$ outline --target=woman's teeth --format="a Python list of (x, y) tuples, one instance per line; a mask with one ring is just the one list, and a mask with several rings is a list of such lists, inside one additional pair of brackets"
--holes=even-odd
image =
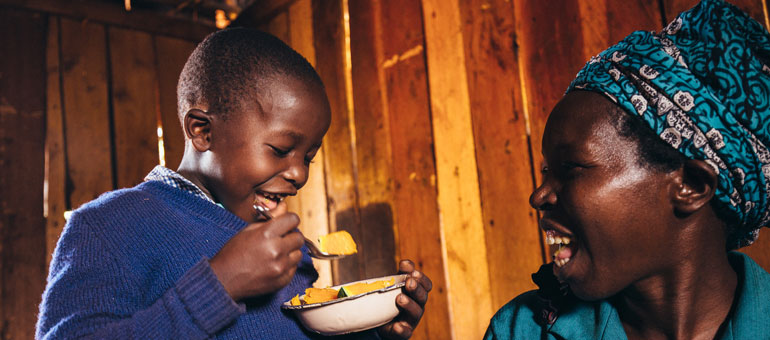
[(558, 245), (558, 249), (554, 252), (553, 257), (555, 265), (560, 268), (570, 261), (572, 254), (572, 249), (566, 246), (573, 242), (569, 236), (563, 236), (556, 235), (554, 231), (546, 231), (546, 243), (549, 245)]

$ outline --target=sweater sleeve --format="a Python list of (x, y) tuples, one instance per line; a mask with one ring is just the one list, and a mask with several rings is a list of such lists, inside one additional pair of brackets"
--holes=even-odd
[(73, 214), (57, 246), (40, 310), (36, 333), (38, 339), (96, 338), (101, 339), (207, 339), (234, 321), (244, 310), (243, 306), (235, 303), (220, 284), (205, 258), (193, 266), (169, 289), (156, 300), (148, 305), (142, 305), (142, 296), (146, 293), (140, 279), (132, 278), (131, 271), (123, 268), (111, 253), (109, 248), (79, 215)]

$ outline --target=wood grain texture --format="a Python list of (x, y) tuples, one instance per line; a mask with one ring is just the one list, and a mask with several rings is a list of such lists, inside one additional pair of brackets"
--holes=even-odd
[(0, 9), (0, 44), (5, 47), (0, 50), (0, 170), (0, 260), (0, 333), (4, 339), (33, 339), (38, 309), (45, 283), (46, 271), (46, 222), (43, 216), (44, 159), (46, 95), (46, 34), (47, 18), (43, 15), (16, 10)]
[(126, 12), (122, 1), (105, 1), (71, 0), (66, 1), (52, 0), (0, 0), (0, 6), (8, 8), (20, 8), (57, 15), (79, 21), (86, 21), (111, 25), (198, 41), (215, 29), (214, 23), (210, 21), (206, 22), (162, 15), (150, 10), (136, 9)]
[(65, 223), (64, 213), (67, 209), (66, 204), (66, 161), (61, 91), (61, 78), (59, 38), (59, 17), (50, 16), (48, 22), (46, 54), (47, 73), (46, 84), (46, 127), (45, 160), (45, 172), (46, 184), (44, 188), (44, 197), (46, 224), (46, 268), (50, 262), (51, 257)]
[(374, 1), (349, 1), (352, 90), (354, 106), (358, 184), (358, 202), (361, 213), (361, 235), (358, 241), (360, 245), (358, 258), (365, 264), (364, 277), (369, 278), (393, 274), (397, 267), (395, 252), (393, 199), (392, 195), (390, 135), (388, 118), (386, 114), (380, 80), (381, 47), (379, 37), (378, 3)]
[(438, 198), (447, 274), (450, 304), (455, 307), (450, 310), (454, 339), (474, 339), (482, 337), (492, 313), (487, 252), (482, 217), (475, 149), (470, 109), (470, 102), (465, 61), (460, 11), (458, 1), (423, 0), (423, 9), (433, 131), (437, 174)]
[(67, 188), (69, 209), (74, 209), (103, 193), (113, 189), (112, 152), (110, 133), (110, 118), (107, 82), (107, 66), (105, 29), (101, 24), (77, 21), (61, 18), (62, 83), (67, 161)]
[[(322, 146), (316, 155), (310, 167), (308, 181), (296, 197), (290, 199), (290, 203), (297, 202), (297, 207), (293, 209), (300, 217), (301, 221), (300, 228), (304, 235), (314, 240), (321, 235), (329, 233), (329, 226), (328, 211), (325, 188), (326, 184), (326, 179), (324, 175), (324, 160), (326, 146)], [(290, 44), (295, 50), (306, 58), (312, 65), (316, 65), (316, 55), (314, 46), (312, 5), (311, 0), (298, 0), (291, 5), (288, 10), (289, 16), (289, 25)], [(326, 287), (333, 284), (330, 261), (319, 260), (313, 259), (314, 266), (319, 274), (318, 280), (314, 283), (314, 287)]]
[(157, 130), (159, 115), (158, 84), (155, 63), (155, 55), (152, 37), (146, 33), (118, 28), (109, 28), (109, 49), (111, 72), (114, 147), (115, 171), (118, 188), (131, 187), (142, 182), (145, 175), (159, 163)]
[[(357, 204), (357, 194), (353, 135), (350, 122), (351, 117), (347, 104), (347, 96), (345, 84), (344, 35), (342, 0), (312, 0), (314, 45), (316, 53), (316, 68), (325, 85), (331, 108), (332, 116), (331, 125), (324, 139), (325, 150), (324, 161), (330, 231), (348, 230), (355, 239), (360, 239), (360, 216)], [(347, 257), (332, 264), (334, 283), (343, 283), (363, 279), (364, 271), (363, 264), (354, 257)]]
[(270, 21), (267, 26), (267, 30), (272, 34), (288, 44), (290, 42), (289, 21), (289, 17), (288, 10), (277, 13)]
[(451, 339), (450, 310), (445, 269), (440, 233), (440, 220), (437, 201), (436, 170), (433, 142), (430, 105), (421, 3), (409, 0), (388, 0), (373, 2), (380, 7), (371, 8), (375, 12), (380, 11), (379, 18), (376, 14), (373, 19), (381, 21), (377, 34), (382, 51), (380, 64), (382, 97), (385, 101), (384, 113), (388, 118), (391, 148), (392, 206), (396, 228), (396, 246), (398, 259), (409, 259), (433, 281), (433, 287), (423, 317), (412, 339)]
[(515, 47), (515, 22), (513, 4), (508, 1), (486, 1), (471, 0), (461, 1), (464, 24), (463, 29), (473, 124), (489, 267), (493, 308), (497, 309), (518, 295), (535, 287), (529, 274), (536, 271), (542, 263), (541, 252), (541, 241), (535, 213), (529, 205), (529, 196), (534, 187), (533, 168), (530, 161), (529, 139), (521, 92), (517, 51)]
[(176, 89), (179, 77), (187, 59), (196, 46), (195, 42), (163, 36), (155, 36), (154, 40), (156, 55), (156, 65), (158, 81), (161, 125), (163, 129), (164, 155), (166, 166), (171, 169), (177, 169), (184, 153), (185, 139), (178, 116)]

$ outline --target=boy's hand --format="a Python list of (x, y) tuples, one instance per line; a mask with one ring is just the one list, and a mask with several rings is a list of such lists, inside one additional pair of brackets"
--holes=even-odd
[(230, 296), (236, 301), (246, 297), (262, 295), (276, 291), (290, 283), (295, 273), (298, 264), (302, 257), (301, 248), (304, 243), (302, 235), (296, 229), (300, 221), (297, 215), (292, 213), (278, 214), (271, 220), (260, 223), (253, 223), (249, 225), (227, 242), (224, 246), (210, 261), (210, 266)]
[(432, 283), (430, 279), (421, 272), (416, 270), (413, 262), (409, 260), (402, 260), (399, 264), (399, 273), (405, 274), (409, 274), (405, 284), (406, 294), (400, 294), (396, 300), (401, 312), (393, 321), (380, 327), (378, 330), (379, 335), (384, 339), (406, 339), (410, 338), (414, 329), (419, 322), (423, 314), (425, 305), (428, 298), (428, 294), (432, 288)]

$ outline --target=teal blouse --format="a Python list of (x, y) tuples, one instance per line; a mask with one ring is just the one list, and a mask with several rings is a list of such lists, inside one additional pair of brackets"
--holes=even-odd
[[(488, 340), (528, 340), (532, 339), (599, 340), (623, 340), (627, 338), (616, 309), (606, 300), (591, 302), (581, 302), (568, 312), (558, 316), (553, 324), (542, 326), (536, 322), (538, 304), (535, 291), (530, 291), (517, 297), (505, 305), (493, 317), (483, 339)], [(739, 287), (733, 311), (728, 317), (726, 328), (720, 340), (747, 339), (770, 339), (770, 274), (746, 255), (738, 252), (729, 252), (728, 257), (737, 274)]]

